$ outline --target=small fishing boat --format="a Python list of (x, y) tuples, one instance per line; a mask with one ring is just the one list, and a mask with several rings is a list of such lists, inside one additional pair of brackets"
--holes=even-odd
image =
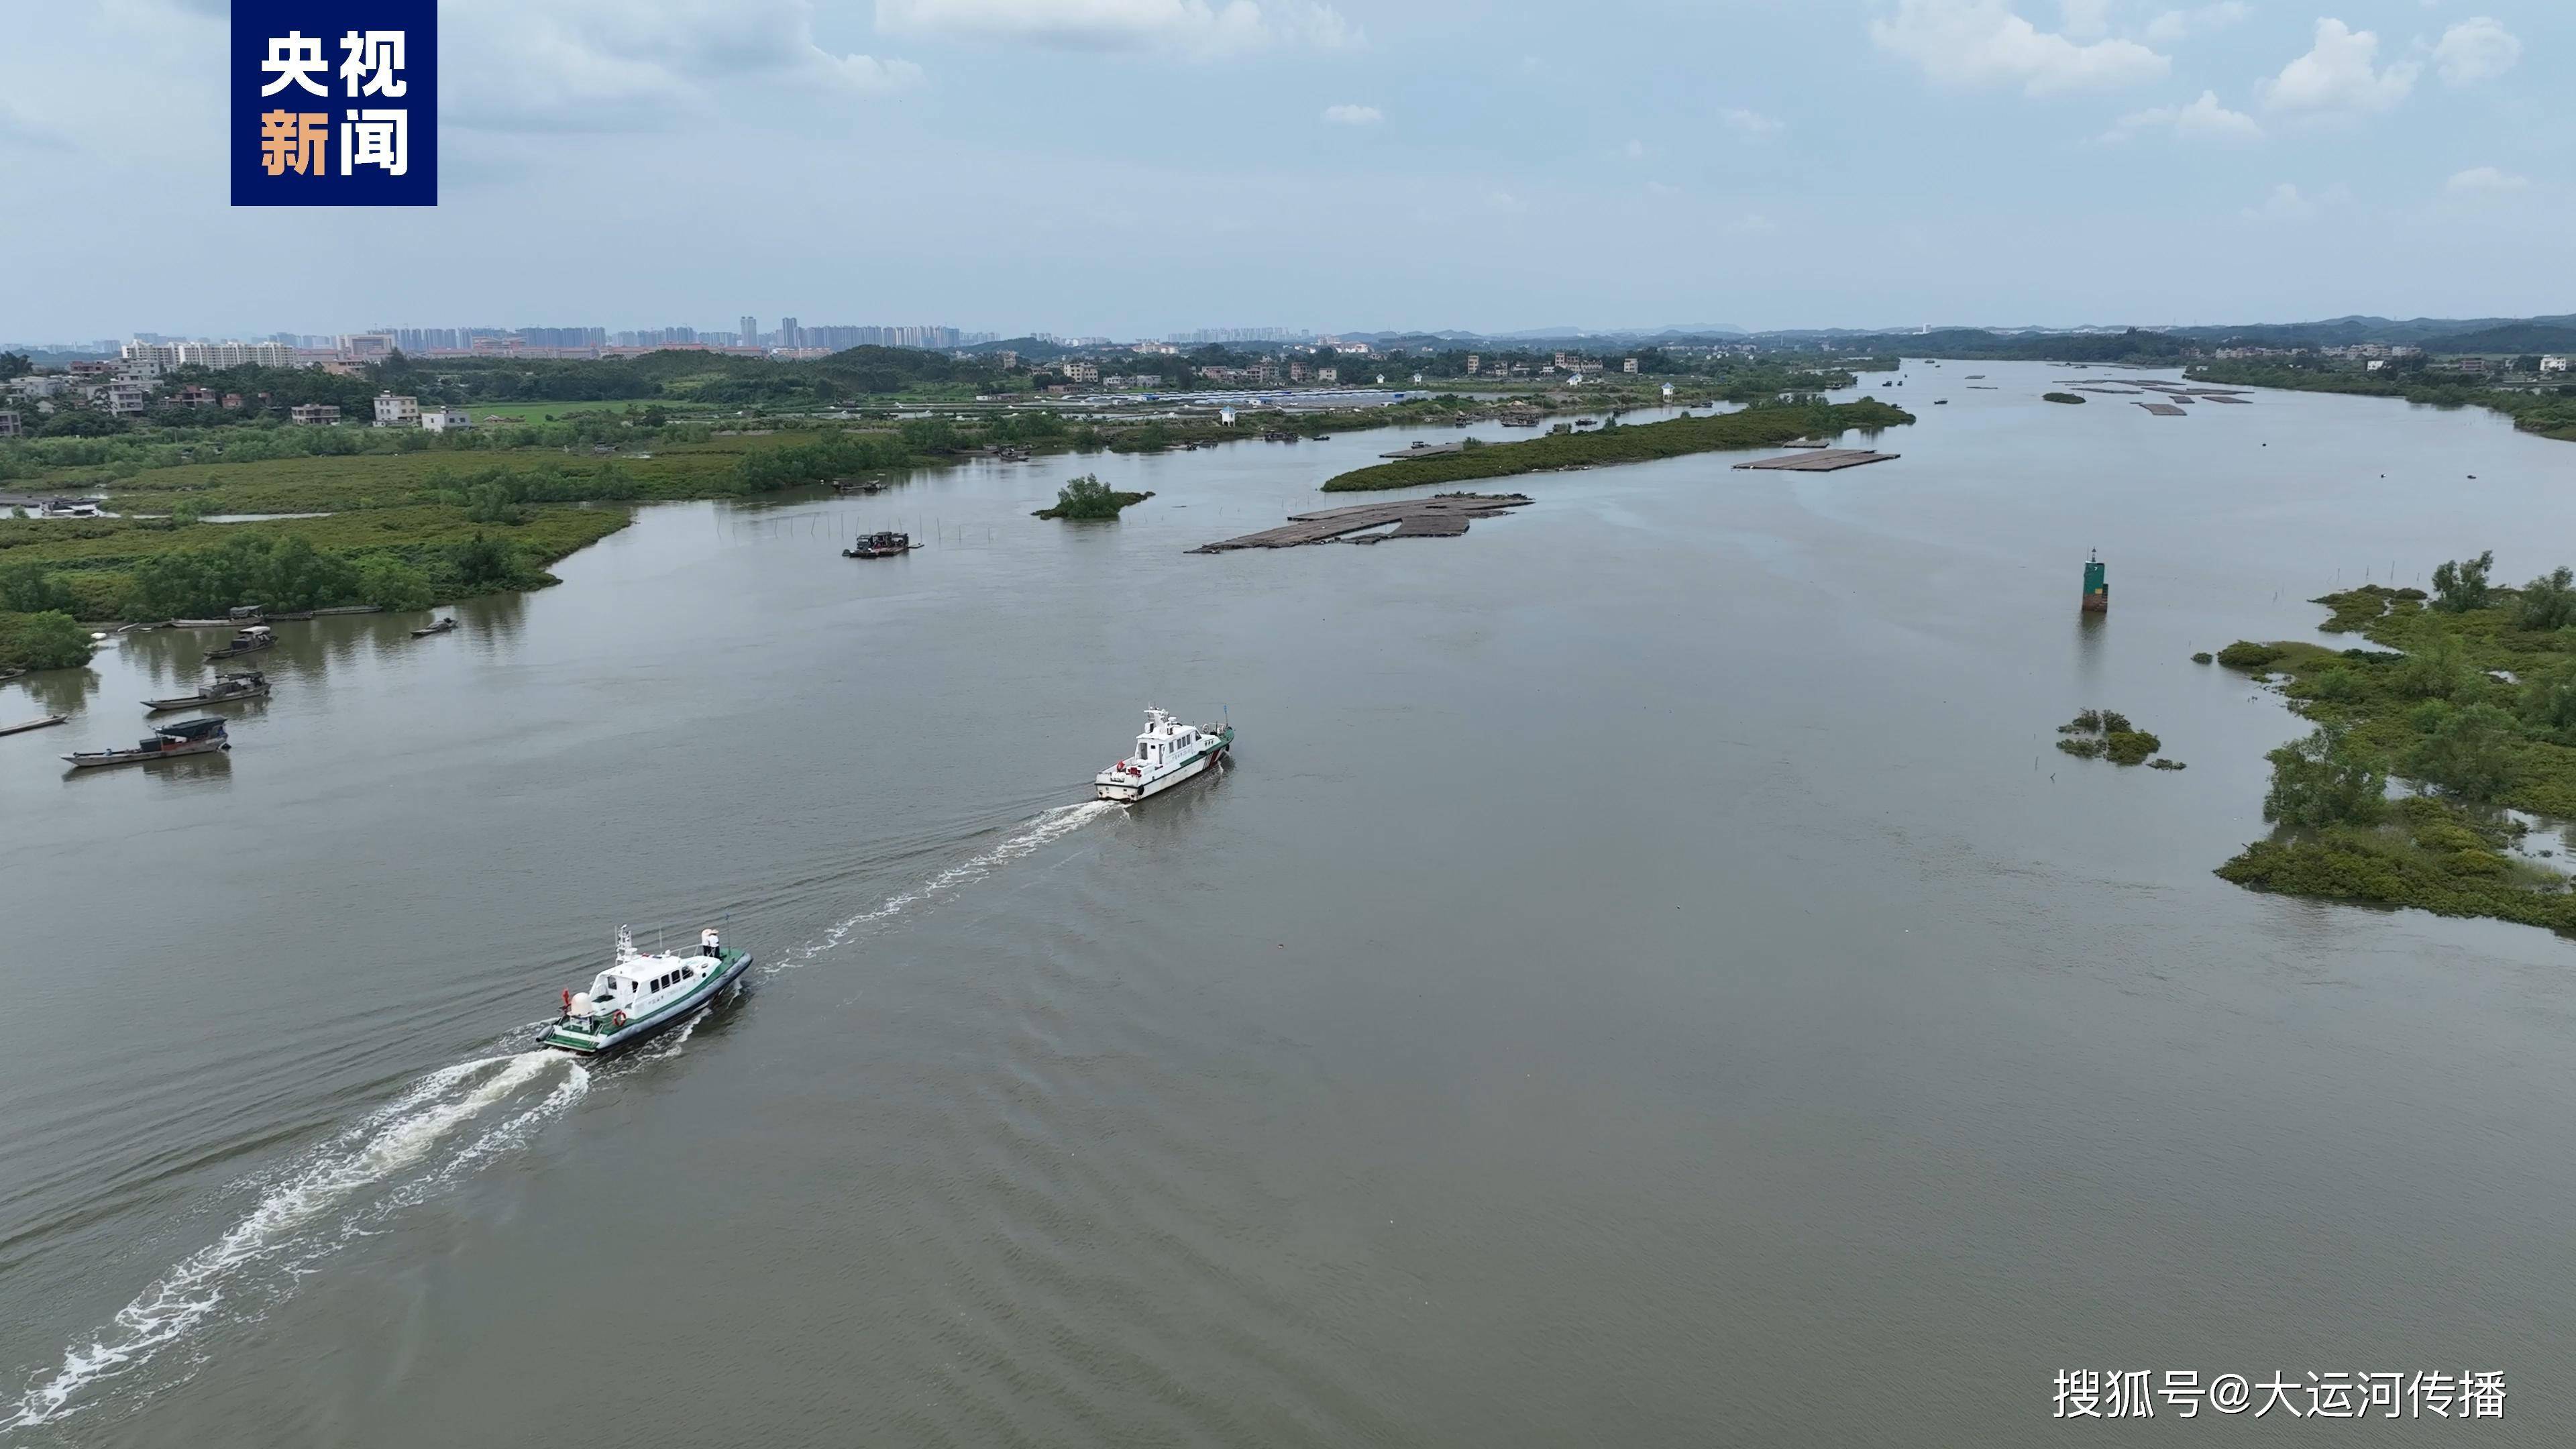
[(70, 718), (67, 714), (56, 713), (0, 727), (0, 737), (63, 724)]
[(155, 732), (130, 749), (71, 753), (62, 757), (76, 769), (148, 762), (230, 749), (224, 719), (209, 717), (154, 728)]
[(559, 1018), (539, 1034), (539, 1045), (581, 1054), (597, 1053), (655, 1033), (711, 1002), (740, 979), (753, 960), (750, 952), (722, 947), (716, 929), (703, 930), (694, 953), (646, 953), (636, 950), (630, 932), (622, 926), (617, 933), (612, 961), (584, 991), (564, 990)]
[(232, 673), (224, 673), (193, 695), (143, 701), (149, 712), (156, 713), (270, 696), (271, 688), (263, 673), (256, 670)]
[(1229, 723), (1191, 725), (1178, 723), (1170, 713), (1157, 708), (1147, 709), (1148, 727), (1137, 738), (1137, 752), (1100, 772), (1095, 778), (1099, 799), (1133, 804), (1212, 770), (1228, 756), (1235, 735)]
[(439, 619), (429, 625), (411, 630), (410, 636), (417, 639), (434, 636), (455, 630), (458, 626), (458, 620), (453, 616), (448, 616)]
[(897, 555), (909, 551), (918, 546), (905, 533), (883, 531), (861, 536), (852, 547), (842, 551), (844, 558), (879, 558)]
[(204, 657), (208, 661), (239, 656), (272, 648), (275, 642), (273, 630), (264, 624), (238, 630), (229, 643), (222, 647), (208, 652)]

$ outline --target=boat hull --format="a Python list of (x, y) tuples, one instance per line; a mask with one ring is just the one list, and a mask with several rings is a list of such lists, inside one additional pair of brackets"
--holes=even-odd
[(65, 755), (64, 759), (76, 769), (147, 763), (193, 755), (215, 753), (230, 749), (228, 741), (217, 738), (209, 740), (193, 742), (164, 750), (150, 751), (113, 751)]
[(1096, 783), (1099, 799), (1118, 803), (1138, 803), (1213, 771), (1230, 752), (1231, 742), (1227, 741), (1166, 774), (1132, 784)]
[(203, 657), (209, 661), (240, 656), (264, 651), (275, 646), (272, 642), (246, 647), (230, 646), (207, 652)]
[(269, 697), (270, 690), (267, 686), (256, 689), (216, 695), (203, 695), (181, 698), (144, 701), (148, 713), (158, 713), (225, 704)]
[(583, 1055), (592, 1055), (629, 1045), (657, 1033), (708, 1006), (737, 984), (754, 960), (751, 952), (730, 953), (721, 969), (688, 994), (663, 1005), (648, 1015), (629, 1019), (624, 1027), (600, 1032), (585, 1031), (560, 1021), (541, 1032), (538, 1045)]

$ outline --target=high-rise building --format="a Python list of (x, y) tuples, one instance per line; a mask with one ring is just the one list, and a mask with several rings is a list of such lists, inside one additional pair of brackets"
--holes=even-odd
[(607, 345), (606, 329), (598, 327), (522, 327), (514, 330), (513, 334), (525, 347), (564, 349), (583, 349)]
[(738, 329), (739, 344), (745, 346), (757, 346), (759, 336), (757, 318), (751, 314), (744, 314), (739, 319)]
[(798, 319), (792, 316), (782, 316), (778, 333), (778, 345), (783, 348), (799, 348), (804, 346)]

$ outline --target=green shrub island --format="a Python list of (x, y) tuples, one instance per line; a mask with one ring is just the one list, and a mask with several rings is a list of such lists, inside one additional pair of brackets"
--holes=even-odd
[(2184, 766), (2168, 760), (2152, 760), (2163, 744), (2157, 735), (2136, 728), (2125, 715), (2113, 710), (2087, 709), (2059, 728), (2058, 750), (2081, 758), (2110, 760), (2117, 765), (2130, 766), (2152, 763), (2159, 769), (2178, 769)]
[(2232, 644), (2217, 657), (2230, 667), (2272, 673), (2295, 710), (2317, 723), (2308, 737), (2270, 752), (2272, 779), (2263, 810), (2274, 831), (2220, 868), (2220, 876), (2255, 889), (2522, 922), (2576, 934), (2576, 895), (2566, 878), (2515, 849), (2530, 828), (2510, 812), (2576, 819), (2576, 571), (2560, 567), (2517, 588), (2493, 583), (2491, 552), (2435, 569), (2432, 591), (2368, 586), (2322, 596), (2328, 633), (2358, 633), (2383, 648), (2338, 650), (2300, 641)]
[(1151, 492), (1124, 492), (1111, 489), (1094, 475), (1088, 474), (1070, 480), (1060, 489), (1057, 504), (1034, 512), (1033, 516), (1044, 519), (1093, 520), (1114, 520), (1126, 508), (1153, 496)]
[(2060, 391), (2052, 391), (2042, 394), (2043, 400), (2053, 403), (2081, 405), (2088, 400), (2079, 394)]

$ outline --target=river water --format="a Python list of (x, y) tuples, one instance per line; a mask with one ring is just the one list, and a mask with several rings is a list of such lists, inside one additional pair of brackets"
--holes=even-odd
[[(1032, 1444), (2051, 1444), (2058, 1369), (2277, 1374), (2503, 1370), (2511, 1397), (2482, 1444), (2559, 1445), (2575, 1434), (2576, 949), (2537, 930), (2261, 898), (2208, 873), (2259, 829), (2264, 750), (2302, 731), (2274, 698), (2188, 654), (2313, 627), (2312, 595), (2493, 546), (2510, 580), (2575, 557), (2576, 453), (2480, 415), (2283, 393), (2163, 420), (2108, 396), (2076, 409), (2036, 400), (2057, 368), (1951, 363), (1873, 387), (1923, 416), (1884, 440), (1902, 460), (1825, 476), (1736, 471), (1723, 454), (1525, 480), (1537, 504), (1459, 539), (1194, 557), (1186, 547), (1277, 523), (1324, 477), (1415, 435), (955, 469), (868, 499), (662, 506), (558, 568), (560, 588), (461, 606), (462, 631), (415, 643), (397, 619), (288, 624), (228, 757), (66, 778), (54, 756), (137, 736), (142, 696), (177, 692), (207, 636), (135, 636), (87, 672), (0, 687), (0, 719), (70, 706), (72, 726), (0, 740), (0, 1368), (0, 1441), (13, 1445)], [(643, 1050), (585, 1065), (525, 1047), (623, 924), (679, 937), (713, 921), (762, 960), (745, 995)], [(1241, 730), (1234, 768), (1128, 813), (1084, 799), (1153, 703)], [(2052, 727), (2088, 704), (2125, 710), (2191, 768), (2158, 774), (2060, 757)], [(1157, 495), (1112, 526), (1030, 520), (1076, 467)], [(840, 559), (853, 532), (907, 527), (930, 545), (896, 561)], [(2109, 560), (2112, 614), (2078, 618), (2082, 558)]]

